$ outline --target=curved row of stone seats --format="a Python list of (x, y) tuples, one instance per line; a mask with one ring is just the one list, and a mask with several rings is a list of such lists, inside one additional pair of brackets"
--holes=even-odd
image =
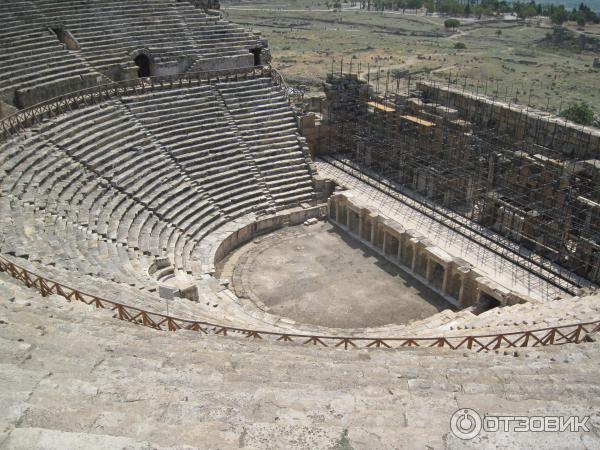
[(279, 208), (284, 208), (290, 205), (312, 200), (314, 191), (307, 159), (303, 150), (303, 144), (298, 135), (296, 119), (288, 104), (284, 94), (279, 87), (274, 85), (270, 79), (259, 78), (251, 80), (217, 84), (218, 89), (251, 153), (270, 194)]
[[(2, 169), (9, 173), (2, 180), (3, 202), (1, 206), (4, 216), (3, 230), (11, 230), (4, 235), (3, 250), (17, 254), (25, 252), (31, 260), (39, 261), (43, 264), (56, 264), (58, 260), (62, 266), (67, 266), (77, 272), (96, 274), (145, 288), (153, 280), (145, 275), (144, 266), (148, 264), (140, 254), (130, 259), (124, 238), (103, 233), (100, 227), (95, 225), (105, 216), (118, 223), (124, 219), (103, 209), (93, 212), (82, 207), (87, 197), (82, 189), (90, 192), (97, 187), (97, 177), (85, 170), (80, 164), (64, 157), (37, 136), (26, 141), (26, 146), (16, 148), (16, 153), (11, 154), (4, 148), (6, 159)], [(119, 192), (104, 188), (102, 192), (107, 200), (112, 196), (118, 198)], [(7, 245), (7, 240), (16, 236), (17, 240)], [(115, 261), (122, 262), (115, 265)]]
[[(58, 2), (51, 0), (5, 0), (7, 19), (20, 12), (30, 27), (16, 28), (10, 20), (7, 32), (12, 32), (15, 38), (21, 39), (32, 34), (32, 30), (52, 41), (57, 49), (62, 48), (56, 36), (48, 31), (49, 26), (69, 33), (74, 39), (78, 50), (62, 51), (63, 64), (62, 77), (76, 76), (75, 69), (90, 71), (88, 66), (82, 62), (83, 58), (97, 70), (113, 79), (134, 76), (137, 70), (133, 58), (140, 50), (149, 55), (158, 74), (172, 74), (184, 72), (198, 58), (204, 60), (232, 55), (245, 55), (249, 58), (245, 65), (252, 65), (250, 50), (265, 44), (256, 36), (217, 17), (207, 15), (186, 2), (173, 2), (165, 0), (136, 0), (125, 2), (114, 0), (73, 0), (66, 2)], [(32, 78), (42, 78), (31, 68), (24, 65), (19, 69), (27, 71)], [(36, 52), (43, 51), (42, 41), (38, 39)], [(31, 61), (38, 66), (40, 60), (31, 54)], [(52, 73), (60, 70), (58, 66)], [(49, 66), (48, 72), (55, 66)]]
[[(48, 449), (134, 449), (187, 447), (224, 448), (341, 448), (368, 449), (396, 448), (401, 441), (414, 448), (597, 448), (598, 438), (600, 351), (598, 343), (475, 353), (434, 348), (396, 351), (323, 349), (251, 341), (245, 338), (206, 336), (190, 331), (160, 332), (110, 318), (113, 314), (54, 296), (43, 298), (0, 273), (0, 376), (3, 388), (0, 392), (0, 447), (13, 450)], [(461, 441), (449, 431), (450, 418), (457, 409), (471, 407), (483, 415), (589, 416), (590, 432), (519, 433), (485, 432), (471, 441)]]
[(193, 181), (201, 185), (224, 213), (230, 218), (266, 209), (270, 206), (267, 191), (263, 188), (253, 161), (248, 152), (225, 106), (210, 85), (165, 91), (121, 98), (131, 113), (144, 124), (157, 140), (172, 156), (181, 170)]
[(526, 327), (543, 328), (593, 320), (600, 316), (600, 294), (594, 293), (580, 296), (556, 299), (540, 303), (525, 303), (499, 308), (493, 308), (478, 315), (447, 323), (443, 329), (449, 331), (448, 335), (465, 333), (465, 330), (483, 332), (487, 329), (496, 330), (515, 331)]
[(7, 0), (2, 3), (0, 18), (3, 25), (0, 31), (0, 64), (3, 68), (0, 72), (0, 101), (25, 107), (70, 91), (80, 90), (98, 83), (102, 77), (84, 61), (65, 49), (56, 37), (43, 22), (37, 20), (39, 16), (33, 14), (28, 3)]
[(198, 301), (191, 301), (185, 298), (176, 297), (167, 301), (156, 294), (157, 290), (148, 285), (145, 289), (131, 284), (129, 274), (124, 273), (125, 267), (122, 260), (112, 257), (107, 258), (107, 269), (111, 270), (109, 265), (124, 272), (121, 280), (114, 278), (114, 268), (112, 273), (98, 269), (93, 273), (85, 273), (80, 270), (84, 259), (72, 257), (70, 267), (58, 254), (52, 265), (40, 266), (35, 260), (34, 254), (20, 257), (7, 256), (15, 263), (35, 273), (44, 272), (44, 276), (56, 280), (70, 280), (66, 284), (87, 293), (149, 311), (183, 318), (199, 320), (232, 327), (249, 328), (278, 332), (298, 332), (291, 322), (270, 320), (268, 316), (262, 317), (256, 314), (250, 314), (243, 309), (235, 306), (226, 292), (214, 279), (197, 279), (200, 295)]
[[(104, 181), (102, 186), (95, 186), (100, 176), (91, 172), (86, 173), (81, 163), (72, 159), (43, 139), (42, 130), (46, 124), (37, 129), (30, 139), (16, 138), (20, 145), (6, 146), (3, 150), (2, 168), (7, 173), (2, 178), (2, 229), (9, 231), (3, 235), (2, 252), (27, 255), (29, 261), (41, 263), (34, 271), (47, 271), (47, 265), (56, 265), (55, 280), (70, 280), (91, 276), (95, 283), (85, 282), (77, 284), (82, 289), (109, 298), (111, 294), (126, 303), (152, 309), (149, 305), (162, 305), (162, 301), (155, 296), (141, 299), (135, 295), (123, 295), (123, 288), (131, 286), (151, 292), (156, 291), (156, 284), (145, 276), (150, 259), (144, 263), (142, 254), (131, 246), (132, 238), (128, 235), (119, 236), (118, 231), (109, 232), (107, 225), (111, 223), (121, 226), (133, 222), (125, 218), (124, 211), (130, 210), (131, 199)], [(282, 330), (305, 333), (381, 336), (408, 335), (479, 334), (523, 328), (538, 328), (583, 320), (597, 316), (599, 309), (592, 297), (585, 297), (577, 303), (561, 304), (552, 302), (537, 306), (524, 304), (495, 310), (476, 316), (468, 311), (462, 311), (456, 314), (446, 311), (423, 320), (406, 324), (367, 329), (333, 330), (295, 323), (260, 311), (253, 305), (242, 302), (216, 286), (212, 290), (221, 293), (217, 310), (209, 308), (199, 310), (180, 306), (190, 305), (186, 299), (176, 305), (174, 311), (235, 326)], [(89, 197), (98, 193), (100, 212), (89, 212), (84, 205), (94, 205), (97, 199)], [(532, 323), (515, 323), (516, 319), (524, 317), (520, 308), (531, 310), (527, 316)], [(568, 305), (571, 311), (565, 315), (559, 312)], [(210, 286), (202, 291), (203, 295), (212, 291)], [(15, 236), (20, 239), (6, 242)], [(111, 219), (102, 221), (107, 215)]]
[[(119, 102), (108, 102), (99, 106), (77, 111), (41, 127), (45, 136), (58, 147), (85, 167), (106, 179), (117, 189), (134, 201), (128, 203), (120, 202), (116, 204), (126, 215), (135, 203), (141, 204), (168, 226), (156, 227), (146, 233), (149, 237), (148, 245), (174, 260), (178, 268), (185, 269), (182, 253), (176, 253), (184, 243), (184, 239), (200, 239), (209, 225), (215, 221), (222, 220), (220, 211), (215, 208), (205, 192), (198, 186), (187, 182), (162, 147), (153, 142), (151, 135), (131, 117)], [(106, 222), (110, 239), (116, 239), (121, 220)]]
[[(2, 245), (3, 250), (26, 258), (44, 265), (54, 264), (61, 267), (64, 279), (73, 279), (83, 275), (88, 275), (121, 284), (149, 290), (153, 289), (150, 278), (142, 277), (144, 273), (138, 265), (134, 268), (134, 261), (140, 263), (141, 259), (132, 259), (134, 255), (130, 255), (127, 249), (104, 241), (93, 240), (87, 233), (66, 221), (57, 220), (53, 222), (42, 217), (36, 217), (32, 211), (25, 209), (21, 210), (13, 204), (11, 210), (14, 216), (25, 213), (26, 221), (17, 218), (10, 224), (13, 228), (11, 235), (6, 237)], [(31, 226), (29, 221), (32, 217), (39, 225)], [(29, 229), (32, 233), (26, 234)]]
[(42, 273), (48, 278), (60, 281), (81, 290), (104, 298), (117, 299), (125, 304), (160, 313), (169, 312), (175, 316), (205, 320), (236, 327), (251, 327), (283, 332), (298, 331), (284, 321), (278, 324), (279, 320), (246, 311), (238, 306), (233, 298), (215, 280), (208, 277), (197, 281), (199, 292), (198, 303), (182, 298), (174, 299), (168, 306), (163, 299), (157, 296), (158, 285), (147, 273), (151, 260), (125, 245), (102, 239), (87, 228), (75, 223), (39, 203), (39, 208), (26, 201), (22, 203), (15, 195), (11, 194), (0, 198), (1, 226), (6, 231), (0, 239), (0, 247), (5, 254), (14, 255), (14, 262), (36, 273)]
[(194, 42), (189, 38), (189, 33), (178, 12), (172, 3), (161, 0), (145, 1), (137, 0), (125, 2), (106, 0), (58, 2), (43, 0), (33, 2), (46, 21), (61, 23), (74, 36), (80, 46), (82, 54), (96, 67), (106, 73), (111, 75), (111, 69), (121, 64), (133, 65), (132, 51), (139, 49), (147, 49), (153, 56), (156, 63), (176, 64), (180, 56), (195, 55)]
[(542, 329), (551, 327), (568, 325), (595, 320), (600, 316), (600, 295), (589, 295), (587, 296), (564, 299), (536, 304), (527, 303), (499, 308), (495, 308), (478, 315), (467, 309), (456, 312), (446, 310), (425, 319), (413, 321), (400, 325), (391, 325), (354, 331), (356, 335), (375, 336), (454, 336), (483, 335), (516, 332), (529, 329)]
[[(187, 2), (179, 2), (177, 6), (181, 13), (184, 21), (188, 25), (190, 33), (196, 44), (199, 59), (198, 64), (210, 58), (221, 58), (227, 56), (248, 55), (249, 51), (256, 48), (262, 47), (266, 44), (259, 37), (241, 27), (221, 19), (217, 16), (206, 15), (198, 9), (193, 7)], [(189, 69), (190, 73), (201, 69), (195, 70), (196, 64)]]
[[(41, 129), (37, 135), (16, 145), (7, 145), (2, 149), (6, 157), (2, 168), (10, 174), (2, 180), (3, 191), (23, 201), (35, 201), (36, 208), (48, 214), (52, 214), (71, 221), (79, 226), (84, 226), (99, 239), (136, 250), (140, 247), (139, 242), (145, 234), (150, 242), (144, 243), (148, 255), (158, 256), (165, 253), (170, 254), (175, 252), (174, 244), (169, 244), (183, 235), (183, 231), (178, 229), (152, 212), (156, 220), (148, 223), (154, 228), (139, 231), (139, 236), (131, 233), (132, 217), (131, 212), (139, 213), (141, 202), (132, 195), (128, 195), (117, 187), (112, 180), (108, 180), (50, 142), (42, 134)], [(63, 236), (67, 241), (69, 236)], [(20, 249), (30, 248), (25, 246)]]

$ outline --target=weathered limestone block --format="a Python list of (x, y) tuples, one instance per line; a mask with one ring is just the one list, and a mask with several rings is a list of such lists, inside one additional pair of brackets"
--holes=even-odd
[(6, 118), (7, 117), (18, 112), (17, 108), (4, 102), (0, 101), (0, 119)]

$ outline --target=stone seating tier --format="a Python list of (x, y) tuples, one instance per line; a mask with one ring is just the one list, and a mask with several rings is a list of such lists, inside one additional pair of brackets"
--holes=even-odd
[[(201, 242), (214, 230), (225, 228), (236, 218), (251, 217), (278, 209), (278, 201), (286, 190), (296, 196), (298, 182), (310, 188), (303, 196), (311, 199), (312, 184), (306, 168), (288, 180), (281, 179), (271, 194), (243, 137), (218, 90), (212, 86), (194, 86), (189, 88), (167, 90), (110, 100), (77, 109), (41, 122), (2, 144), (2, 194), (3, 229), (7, 230), (0, 243), (0, 250), (11, 254), (38, 269), (49, 266), (53, 275), (103, 295), (110, 293), (122, 294), (136, 304), (160, 305), (157, 279), (149, 275), (149, 269), (157, 258), (168, 258), (171, 262), (173, 281), (191, 275), (201, 284), (204, 274), (196, 269), (202, 265)], [(274, 326), (250, 315), (225, 296), (218, 310), (206, 315), (239, 326)], [(297, 143), (287, 148), (292, 160), (303, 161), (296, 128), (289, 128), (286, 140)], [(181, 314), (197, 311), (208, 314), (198, 305), (182, 299)], [(218, 300), (222, 288), (210, 288), (207, 299), (211, 304)]]
[[(207, 60), (220, 59), (226, 56), (248, 56), (251, 49), (265, 46), (264, 42), (249, 32), (215, 16), (206, 14), (186, 2), (172, 2), (165, 0), (135, 0), (126, 2), (103, 0), (58, 2), (45, 0), (5, 0), (0, 15), (4, 25), (0, 33), (1, 60), (4, 69), (0, 75), (0, 99), (10, 104), (26, 107), (52, 97), (108, 81), (106, 77), (118, 80), (133, 77), (137, 72), (133, 57), (139, 52), (145, 52), (151, 60), (153, 75), (167, 75), (180, 74), (188, 70), (205, 70)], [(76, 48), (68, 47), (49, 28), (63, 29), (73, 37)], [(33, 89), (27, 94), (17, 98), (14, 93), (26, 89)], [(241, 60), (236, 63), (225, 63), (229, 66), (249, 63)], [(208, 66), (216, 69), (220, 63), (215, 63)]]
[[(54, 296), (45, 299), (0, 274), (1, 319), (0, 332), (0, 375), (4, 388), (0, 393), (4, 426), (0, 434), (2, 447), (17, 450), (37, 448), (137, 449), (205, 446), (209, 448), (237, 448), (242, 442), (245, 448), (341, 448), (340, 442), (355, 449), (392, 448), (405, 441), (418, 448), (506, 447), (595, 448), (597, 441), (594, 411), (598, 411), (598, 343), (594, 343), (479, 353), (432, 349), (390, 351), (322, 349), (252, 341), (242, 337), (203, 336), (192, 331), (160, 332), (113, 319), (113, 313)], [(488, 433), (463, 442), (449, 432), (449, 419), (458, 408), (470, 407), (482, 414), (572, 416), (592, 416), (590, 433)]]

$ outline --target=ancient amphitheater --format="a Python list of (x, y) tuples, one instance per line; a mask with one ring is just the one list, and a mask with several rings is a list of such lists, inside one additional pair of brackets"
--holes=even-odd
[(600, 295), (595, 293), (600, 277), (600, 132), (516, 105), (483, 87), (470, 93), (459, 80), (395, 79), (353, 63), (334, 65), (319, 100), (300, 98), (271, 65), (268, 43), (257, 34), (221, 19), (218, 1), (132, 0), (2, 0), (0, 42), (0, 449), (300, 448), (305, 449), (473, 448), (598, 448), (600, 444)]

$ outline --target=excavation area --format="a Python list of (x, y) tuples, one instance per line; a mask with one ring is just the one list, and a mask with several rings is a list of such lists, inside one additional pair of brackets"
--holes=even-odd
[(220, 277), (231, 280), (231, 287), (240, 298), (249, 300), (261, 309), (303, 323), (342, 328), (374, 327), (393, 323), (398, 324), (427, 317), (444, 309), (454, 309), (451, 305), (428, 287), (387, 260), (355, 238), (325, 221), (309, 226), (298, 226), (285, 228), (257, 238), (231, 253), (218, 267)]

